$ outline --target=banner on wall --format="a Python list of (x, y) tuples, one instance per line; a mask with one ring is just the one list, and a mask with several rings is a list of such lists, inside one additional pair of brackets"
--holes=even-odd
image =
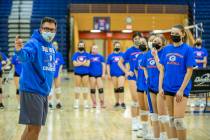
[(93, 21), (94, 19), (93, 24), (94, 22), (94, 28), (93, 26), (94, 30), (109, 31), (110, 31), (110, 17), (94, 17)]
[(196, 92), (198, 93), (205, 92), (203, 93), (208, 92), (210, 91), (210, 69), (197, 69), (193, 71), (192, 80), (192, 93), (196, 93)]

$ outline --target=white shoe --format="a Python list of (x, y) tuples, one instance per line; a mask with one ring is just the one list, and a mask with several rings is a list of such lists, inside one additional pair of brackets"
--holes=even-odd
[(137, 123), (138, 125), (139, 130), (142, 130), (143, 128), (142, 124), (139, 122)]
[(89, 102), (85, 100), (84, 103), (84, 107), (85, 109), (89, 109), (90, 108), (88, 103)]
[(132, 131), (138, 131), (139, 129), (139, 125), (136, 123), (132, 123)]
[(160, 140), (167, 140), (168, 139), (167, 136), (166, 132), (162, 132), (161, 134), (160, 132)]
[(143, 138), (144, 137), (144, 133), (143, 130), (138, 130), (137, 135), (136, 134), (137, 138)]
[(74, 109), (78, 109), (80, 105), (79, 102), (79, 100), (75, 100), (74, 103)]
[(200, 105), (201, 108), (205, 107), (205, 105), (206, 104), (202, 103)]
[(144, 138), (142, 139), (147, 140), (155, 140), (155, 138), (151, 135), (149, 134), (142, 137)]
[(193, 107), (195, 107), (195, 102), (191, 102), (190, 106)]
[(200, 104), (201, 109), (202, 108), (205, 107), (206, 102), (205, 101), (201, 101)]

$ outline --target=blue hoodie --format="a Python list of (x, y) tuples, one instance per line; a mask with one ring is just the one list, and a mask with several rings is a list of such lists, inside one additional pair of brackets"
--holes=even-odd
[(18, 58), (22, 63), (22, 72), (20, 78), (20, 91), (29, 93), (37, 94), (45, 96), (49, 95), (54, 77), (55, 67), (55, 55), (56, 51), (52, 44), (45, 41), (42, 36), (38, 30), (35, 30), (31, 38), (24, 46), (20, 51), (16, 51)]

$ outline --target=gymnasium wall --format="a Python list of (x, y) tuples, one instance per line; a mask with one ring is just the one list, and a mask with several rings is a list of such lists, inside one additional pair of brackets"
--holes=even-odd
[(126, 24), (125, 21), (126, 17), (130, 16), (133, 20), (132, 24), (133, 28), (133, 30), (140, 31), (149, 31), (157, 29), (168, 29), (172, 26), (176, 24), (183, 24), (187, 18), (189, 16), (186, 14), (147, 14), (129, 13), (72, 13), (71, 16), (74, 17), (74, 20), (77, 21), (79, 31), (91, 31), (89, 30), (93, 29), (93, 17), (97, 16), (101, 17), (105, 16), (106, 17), (110, 17), (111, 29), (111, 31), (120, 31), (124, 29)]
[[(122, 13), (124, 14), (116, 13), (72, 13), (71, 15), (74, 19), (74, 31), (75, 35), (74, 40), (75, 40), (74, 44), (74, 48), (77, 44), (79, 39), (85, 40), (86, 44), (86, 48), (88, 52), (89, 51), (91, 46), (96, 43), (97, 39), (102, 39), (104, 43), (101, 43), (104, 45), (99, 45), (101, 49), (103, 55), (106, 56), (111, 53), (113, 48), (112, 44), (113, 40), (120, 40), (122, 47), (122, 51), (126, 51), (125, 50), (132, 45), (131, 36), (130, 34), (127, 38), (126, 34), (121, 33), (121, 30), (125, 29), (126, 25), (125, 19), (129, 16), (133, 19), (132, 26), (133, 31), (149, 32), (153, 30), (162, 29), (170, 29), (173, 25), (180, 24), (185, 24), (187, 18), (187, 14), (149, 14), (127, 13)], [(110, 17), (110, 32), (112, 33), (112, 37), (111, 38), (106, 36), (106, 34), (100, 33), (90, 33), (90, 30), (94, 29), (93, 28), (93, 18), (98, 16), (99, 17)], [(122, 34), (119, 36), (115, 36), (115, 33), (119, 34)]]

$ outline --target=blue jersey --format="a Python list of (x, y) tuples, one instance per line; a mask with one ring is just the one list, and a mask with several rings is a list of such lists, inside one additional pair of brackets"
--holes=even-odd
[[(193, 49), (194, 55), (196, 60), (202, 60), (205, 58), (203, 57), (208, 57), (208, 53), (206, 49), (202, 47), (200, 48), (198, 48), (194, 47)], [(203, 63), (197, 63), (198, 68), (203, 68)]]
[[(74, 54), (72, 58), (72, 61), (81, 62), (89, 61), (90, 59), (90, 54), (86, 52), (81, 52), (83, 53), (77, 52), (75, 53)], [(77, 74), (89, 74), (89, 66), (78, 66), (74, 67), (74, 72)]]
[(54, 76), (54, 78), (57, 78), (59, 76), (59, 72), (60, 68), (63, 64), (65, 64), (63, 57), (61, 53), (57, 51), (56, 54), (56, 59), (55, 63), (56, 69)]
[(89, 66), (90, 73), (89, 71), (90, 76), (102, 76), (103, 71), (103, 67), (102, 63), (105, 63), (104, 57), (102, 55), (98, 54), (91, 54), (90, 57), (90, 68)]
[(11, 62), (15, 67), (15, 72), (19, 75), (21, 75), (22, 67), (21, 61), (19, 60), (18, 59), (17, 55), (15, 55), (17, 54), (13, 55)]
[(123, 57), (124, 61), (128, 62), (130, 66), (130, 71), (134, 72), (135, 67), (138, 55), (143, 53), (141, 50), (133, 46), (127, 49), (127, 50), (123, 55)]
[[(151, 50), (149, 51), (143, 56), (143, 60), (142, 61), (141, 66), (146, 68), (148, 74), (147, 85), (148, 83), (148, 88), (152, 90), (153, 91), (158, 92), (159, 80), (159, 71), (156, 65), (156, 63), (152, 54), (151, 55)], [(163, 51), (162, 48), (159, 52), (158, 50), (158, 56), (160, 59)]]
[(119, 77), (120, 76), (125, 75), (125, 74), (121, 69), (118, 64), (119, 60), (122, 58), (123, 54), (122, 52), (118, 53), (114, 53), (116, 52), (113, 53), (108, 56), (107, 63), (110, 67), (110, 75), (113, 76)]
[[(2, 58), (3, 61), (7, 61), (7, 58), (5, 54), (1, 52), (0, 53), (0, 54)], [(0, 71), (2, 71), (2, 61), (0, 64)]]
[[(164, 74), (163, 87), (164, 91), (172, 92), (173, 93), (177, 93), (177, 92), (180, 88), (183, 82), (185, 75), (187, 71), (187, 68), (190, 68), (194, 66), (195, 62), (195, 60), (193, 52), (193, 48), (184, 43), (180, 46), (178, 47), (172, 46), (174, 45), (169, 45), (164, 48), (160, 61), (160, 62), (164, 67)], [(184, 90), (184, 94), (188, 97), (191, 90), (191, 81), (190, 81)]]
[(146, 91), (147, 90), (147, 86), (146, 79), (144, 73), (144, 71), (141, 65), (144, 55), (145, 54), (142, 54), (138, 55), (138, 57), (136, 63), (135, 69), (136, 69), (138, 74), (137, 77), (136, 86), (137, 84), (137, 89), (142, 91)]
[(22, 64), (22, 71), (20, 77), (20, 88), (19, 88), (21, 92), (27, 92), (27, 94), (32, 94), (30, 93), (46, 96), (48, 96), (51, 90), (54, 77), (55, 67), (55, 55), (56, 51), (52, 44), (45, 41), (41, 34), (39, 30), (35, 30), (31, 38), (28, 42), (24, 44), (24, 47), (20, 50), (15, 52), (18, 58), (18, 60), (20, 60)]

